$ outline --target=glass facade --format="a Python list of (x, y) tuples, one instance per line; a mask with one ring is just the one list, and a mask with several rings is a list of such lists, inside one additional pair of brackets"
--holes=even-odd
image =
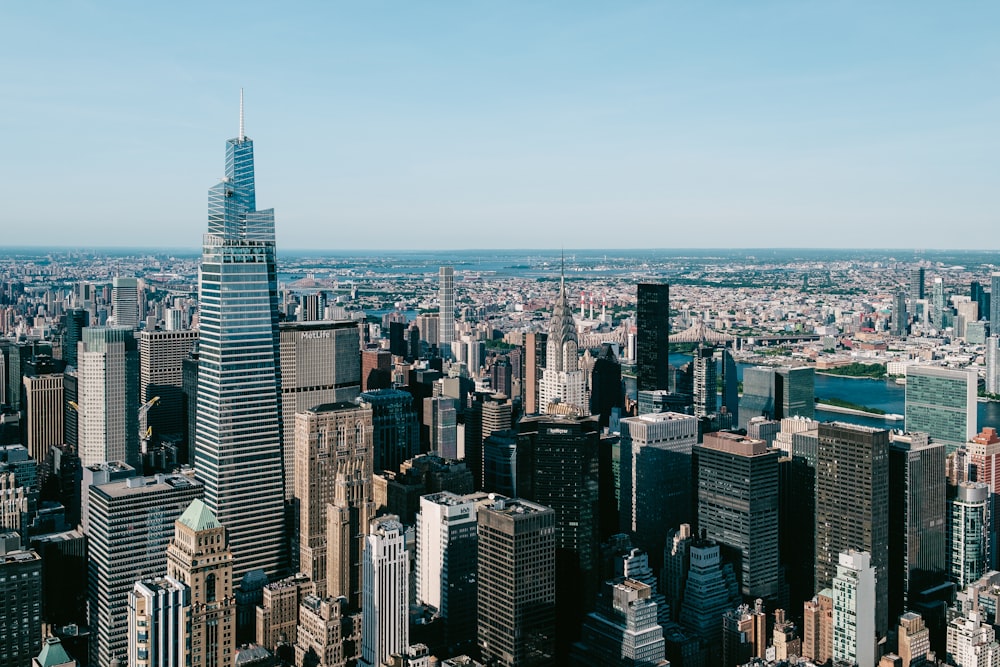
[(208, 233), (204, 237), (199, 289), (199, 319), (200, 333), (195, 466), (198, 477), (205, 485), (205, 502), (229, 532), (234, 561), (234, 585), (250, 570), (261, 569), (273, 578), (284, 569), (286, 558), (283, 535), (283, 473), (279, 378), (277, 290), (273, 209), (257, 211), (255, 205), (252, 140), (242, 137), (226, 142), (226, 178), (209, 190)]
[(946, 444), (947, 455), (951, 453), (975, 436), (977, 429), (977, 378), (974, 372), (934, 367), (910, 366), (907, 372), (905, 407), (905, 422), (908, 432), (927, 432), (934, 442)]

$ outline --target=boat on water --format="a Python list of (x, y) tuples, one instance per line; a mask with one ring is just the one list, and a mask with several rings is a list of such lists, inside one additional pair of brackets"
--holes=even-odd
[(897, 377), (899, 378), (895, 378), (895, 383), (898, 385), (906, 385), (906, 378), (904, 377)]

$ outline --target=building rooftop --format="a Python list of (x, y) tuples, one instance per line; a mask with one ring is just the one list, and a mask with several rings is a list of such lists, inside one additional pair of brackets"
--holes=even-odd
[(314, 406), (305, 410), (305, 412), (309, 412), (315, 414), (320, 414), (324, 413), (360, 409), (356, 403), (342, 401), (340, 402), (335, 402), (322, 404)]
[(177, 521), (197, 532), (217, 528), (221, 526), (213, 512), (204, 504), (202, 500), (195, 498)]
[(60, 639), (56, 637), (49, 637), (44, 640), (41, 651), (37, 658), (37, 662), (40, 667), (56, 667), (60, 665), (72, 664), (76, 664), (75, 660), (69, 656), (62, 644)]

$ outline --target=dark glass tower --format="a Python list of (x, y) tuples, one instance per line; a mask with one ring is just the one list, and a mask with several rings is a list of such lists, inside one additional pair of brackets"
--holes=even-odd
[(205, 487), (205, 503), (229, 531), (235, 587), (250, 570), (261, 569), (272, 579), (286, 567), (283, 513), (283, 480), (278, 353), (278, 310), (273, 209), (256, 211), (254, 183), (253, 142), (243, 134), (242, 100), (239, 136), (226, 142), (226, 177), (209, 191), (208, 232), (204, 237), (199, 286), (200, 329), (194, 469)]
[(637, 391), (668, 390), (669, 318), (669, 284), (639, 283), (637, 288), (636, 347), (637, 375)]

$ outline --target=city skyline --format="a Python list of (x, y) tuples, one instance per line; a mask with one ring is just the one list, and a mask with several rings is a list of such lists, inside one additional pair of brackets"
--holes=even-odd
[[(713, 9), (652, 3), (483, 7), (307, 7), (298, 14), (242, 5), (236, 22), (225, 5), (161, 16), (140, 8), (69, 5), (53, 16), (28, 6), (7, 9), (4, 57), (14, 75), (0, 117), (19, 132), (8, 139), (2, 177), (11, 186), (6, 218), (18, 226), (17, 244), (37, 245), (56, 237), (71, 245), (188, 247), (201, 230), (200, 184), (214, 176), (213, 141), (236, 129), (235, 100), (241, 86), (247, 89), (247, 131), (266, 140), (266, 197), (283, 211), (279, 248), (474, 248), (484, 246), (483, 231), (498, 232), (507, 246), (559, 246), (570, 229), (578, 246), (627, 247), (980, 246), (979, 234), (997, 221), (992, 197), (998, 97), (990, 73), (1000, 54), (990, 31), (1000, 8), (976, 2), (961, 13), (924, 2), (903, 12), (866, 5), (806, 6), (773, 2), (747, 7), (732, 2)], [(270, 37), (244, 53), (234, 76), (227, 47), (251, 28)], [(149, 180), (177, 195), (144, 207), (141, 193)], [(52, 181), (60, 183), (58, 199), (46, 194)], [(74, 151), (59, 148), (71, 135)], [(141, 150), (155, 137), (156, 152)]]

